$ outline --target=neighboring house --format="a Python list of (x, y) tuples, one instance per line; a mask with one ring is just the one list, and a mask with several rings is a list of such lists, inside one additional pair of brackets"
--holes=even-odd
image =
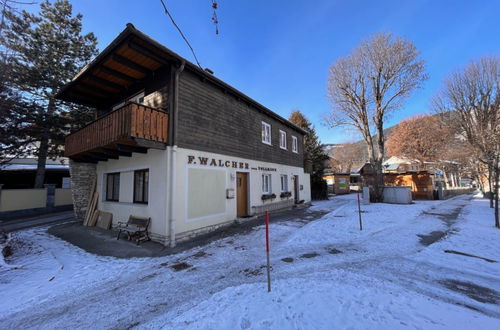
[(414, 160), (403, 157), (392, 156), (383, 163), (385, 173), (398, 174), (408, 173), (427, 172), (434, 177), (433, 181), (436, 185), (437, 182), (443, 182), (443, 188), (453, 188), (462, 186), (459, 163), (452, 161), (425, 161), (422, 165), (418, 160)]
[(407, 158), (393, 156), (383, 162), (384, 170), (385, 173), (397, 173), (416, 172), (422, 170), (420, 163), (416, 160), (412, 160)]
[(113, 222), (126, 220), (130, 215), (152, 217), (150, 231), (153, 239), (173, 245), (177, 242), (231, 223), (236, 219), (263, 213), (266, 210), (289, 208), (298, 203), (310, 202), (310, 175), (304, 172), (303, 139), (306, 132), (217, 78), (208, 70), (203, 70), (145, 35), (128, 24), (126, 29), (67, 85), (58, 94), (59, 99), (95, 107), (101, 117), (66, 138), (65, 154), (71, 159), (70, 163), (75, 211), (79, 220), (84, 217), (94, 179), (99, 196), (98, 209), (113, 213)]
[[(0, 166), (0, 184), (2, 185), (2, 189), (28, 189), (34, 187), (37, 165), (37, 158), (14, 158), (7, 163)], [(52, 184), (56, 186), (56, 188), (69, 188), (70, 181), (69, 180), (70, 175), (69, 170), (69, 163), (67, 158), (59, 158), (55, 159), (47, 159), (45, 169), (45, 184)]]

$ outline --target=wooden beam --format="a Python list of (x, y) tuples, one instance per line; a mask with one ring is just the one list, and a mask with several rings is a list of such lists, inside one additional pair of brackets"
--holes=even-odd
[(104, 152), (97, 151), (93, 151), (88, 153), (93, 157), (100, 158), (102, 158), (102, 160), (112, 159), (116, 159), (120, 158), (116, 155), (111, 155), (107, 154)]
[(98, 161), (96, 160), (83, 157), (70, 157), (73, 161), (81, 163), (90, 163), (97, 164)]
[(107, 161), (108, 159), (107, 157), (100, 153), (96, 152), (87, 152), (82, 156), (86, 158), (88, 157), (94, 159), (98, 161)]
[(71, 91), (71, 92), (67, 94), (72, 98), (72, 100), (68, 102), (75, 102), (75, 99), (78, 100), (78, 103), (89, 106), (94, 107), (98, 106), (100, 104), (99, 100), (91, 98), (90, 99), (88, 95), (80, 94), (75, 94), (75, 91)]
[(101, 93), (96, 89), (94, 90), (82, 85), (78, 85), (74, 91), (74, 93), (80, 93), (93, 98), (97, 98), (101, 100), (104, 100), (110, 96), (108, 95), (104, 95)]
[(128, 42), (128, 47), (144, 56), (145, 56), (162, 65), (165, 65), (169, 63), (166, 60), (161, 58), (153, 53), (147, 49), (133, 42)]
[(87, 83), (82, 81), (83, 82), (78, 82), (78, 83), (75, 87), (84, 89), (103, 96), (104, 97), (108, 98), (110, 96), (111, 92), (98, 86), (90, 84)]
[(123, 91), (127, 89), (123, 86), (107, 80), (96, 76), (94, 75), (88, 75), (87, 78), (96, 82), (103, 85), (107, 86), (111, 88), (118, 89), (119, 91)]
[(98, 68), (106, 73), (114, 76), (120, 79), (125, 80), (131, 82), (135, 82), (137, 79), (133, 77), (103, 65), (102, 66)]
[(105, 148), (101, 148), (105, 154), (121, 156), (131, 157), (132, 155), (132, 153), (131, 152), (121, 151), (117, 149)]
[(143, 153), (147, 153), (147, 149), (146, 147), (134, 146), (122, 144), (117, 144), (117, 146), (118, 150), (122, 151), (131, 152)]
[(113, 60), (134, 70), (142, 73), (146, 75), (147, 75), (152, 71), (147, 68), (122, 56), (117, 54), (113, 54), (112, 57)]
[(166, 149), (166, 143), (161, 142), (157, 141), (153, 141), (145, 139), (139, 138), (134, 138), (134, 139), (138, 146), (144, 147), (146, 148), (150, 148), (163, 150)]

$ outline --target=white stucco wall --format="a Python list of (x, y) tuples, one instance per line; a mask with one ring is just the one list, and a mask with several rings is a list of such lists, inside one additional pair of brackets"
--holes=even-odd
[[(310, 201), (310, 183), (309, 174), (304, 173), (303, 168), (282, 165), (239, 158), (187, 149), (178, 148), (176, 154), (176, 172), (174, 186), (174, 209), (175, 231), (176, 235), (210, 226), (228, 222), (236, 219), (237, 210), (236, 189), (236, 172), (248, 172), (249, 198), (248, 212), (252, 215), (252, 207), (281, 201), (281, 174), (288, 175), (288, 191), (292, 191), (292, 200), (294, 192), (292, 177), (297, 175), (302, 188), (299, 192), (299, 200)], [(113, 225), (120, 221), (126, 221), (130, 215), (152, 217), (150, 231), (155, 239), (161, 240), (169, 236), (168, 201), (168, 173), (167, 168), (169, 153), (169, 147), (165, 150), (148, 150), (147, 154), (133, 153), (131, 157), (121, 157), (117, 160), (97, 163), (97, 190), (99, 194), (99, 209), (113, 214)], [(133, 186), (134, 170), (149, 169), (149, 204), (133, 203)], [(118, 202), (106, 201), (106, 173), (120, 172), (120, 189)], [(272, 184), (272, 192), (277, 196), (275, 200), (263, 202), (261, 198), (262, 194), (262, 174), (271, 174)], [(230, 199), (226, 198), (226, 189), (234, 189), (235, 198)], [(198, 198), (199, 202), (190, 200), (189, 188), (196, 189), (191, 198)], [(199, 157), (209, 158), (206, 165), (201, 164)], [(207, 180), (199, 180), (204, 172), (207, 176)], [(210, 179), (214, 175), (218, 177), (217, 183)], [(213, 158), (217, 162), (215, 166), (210, 164)], [(211, 201), (202, 200), (202, 196), (206, 196)], [(237, 163), (237, 168), (233, 168), (233, 162)], [(190, 174), (195, 180), (190, 180)]]
[[(281, 201), (280, 195), (281, 191), (281, 175), (285, 173), (288, 177), (288, 190), (293, 192), (293, 185), (292, 176), (299, 175), (299, 183), (303, 189), (299, 191), (299, 199), (310, 203), (310, 181), (309, 174), (304, 173), (303, 168), (289, 166), (234, 157), (188, 149), (178, 148), (177, 153), (177, 170), (175, 191), (177, 192), (175, 204), (176, 224), (176, 234), (194, 230), (205, 227), (215, 225), (236, 219), (237, 210), (236, 191), (236, 172), (248, 172), (249, 198), (248, 212), (252, 214), (252, 206)], [(197, 203), (189, 202), (188, 181), (189, 168), (204, 169), (209, 176), (211, 170), (225, 171), (226, 183), (225, 189), (215, 189), (212, 193), (217, 195), (226, 202), (225, 211), (190, 220), (188, 215), (190, 206), (203, 205)], [(273, 201), (262, 202), (262, 174), (271, 174), (272, 185), (272, 192), (278, 197)], [(226, 199), (226, 189), (234, 189), (235, 199)], [(209, 158), (206, 165), (201, 164), (200, 157)], [(262, 170), (265, 168), (275, 169), (275, 171)], [(233, 162), (237, 162), (237, 168), (233, 168)], [(197, 214), (200, 212), (192, 211), (191, 213)], [(215, 165), (211, 162), (215, 159)], [(213, 199), (214, 195), (209, 197)]]
[[(167, 152), (164, 150), (149, 149), (146, 154), (137, 153), (133, 153), (131, 157), (120, 157), (116, 160), (111, 159), (106, 162), (99, 162), (97, 165), (97, 190), (99, 193), (99, 209), (113, 214), (113, 223), (115, 226), (118, 221), (127, 221), (130, 215), (152, 218), (150, 230), (155, 236), (166, 236), (167, 172)], [(134, 170), (140, 170), (143, 169), (149, 169), (149, 177), (148, 204), (143, 204), (133, 203), (133, 188)], [(120, 172), (120, 181), (119, 202), (106, 201), (106, 189), (105, 191), (106, 173)]]

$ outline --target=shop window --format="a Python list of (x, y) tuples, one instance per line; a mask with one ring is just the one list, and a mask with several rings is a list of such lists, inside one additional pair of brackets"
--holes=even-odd
[(271, 145), (271, 125), (265, 122), (262, 122), (262, 143), (263, 143)]
[(108, 173), (106, 176), (106, 200), (109, 201), (119, 201), (120, 173)]
[(146, 170), (140, 170), (134, 171), (134, 203), (142, 203), (147, 204), (148, 202), (149, 174), (149, 170), (145, 169)]
[(271, 183), (271, 174), (263, 174), (262, 177), (262, 193), (265, 194), (270, 194), (272, 190)]
[(292, 150), (293, 152), (298, 153), (298, 142), (297, 137), (293, 136), (292, 137)]

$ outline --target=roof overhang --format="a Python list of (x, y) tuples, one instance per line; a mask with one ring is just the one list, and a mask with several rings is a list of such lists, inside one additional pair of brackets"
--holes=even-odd
[(168, 64), (178, 65), (185, 64), (185, 68), (195, 73), (205, 80), (232, 94), (287, 126), (304, 135), (309, 133), (292, 123), (223, 81), (172, 51), (135, 28), (132, 24), (128, 23), (126, 27), (115, 40), (102, 51), (92, 62), (87, 65), (67, 84), (55, 95), (58, 99), (79, 104), (105, 109), (140, 91), (143, 87), (146, 80), (152, 76), (155, 71)]
[(177, 61), (176, 57), (168, 54), (144, 39), (143, 35), (130, 24), (128, 25), (113, 42), (107, 47), (89, 64), (82, 69), (72, 80), (59, 91), (57, 98), (67, 101), (99, 108), (107, 108), (114, 104), (139, 91), (144, 87), (144, 81), (151, 77), (155, 71), (172, 61)]

